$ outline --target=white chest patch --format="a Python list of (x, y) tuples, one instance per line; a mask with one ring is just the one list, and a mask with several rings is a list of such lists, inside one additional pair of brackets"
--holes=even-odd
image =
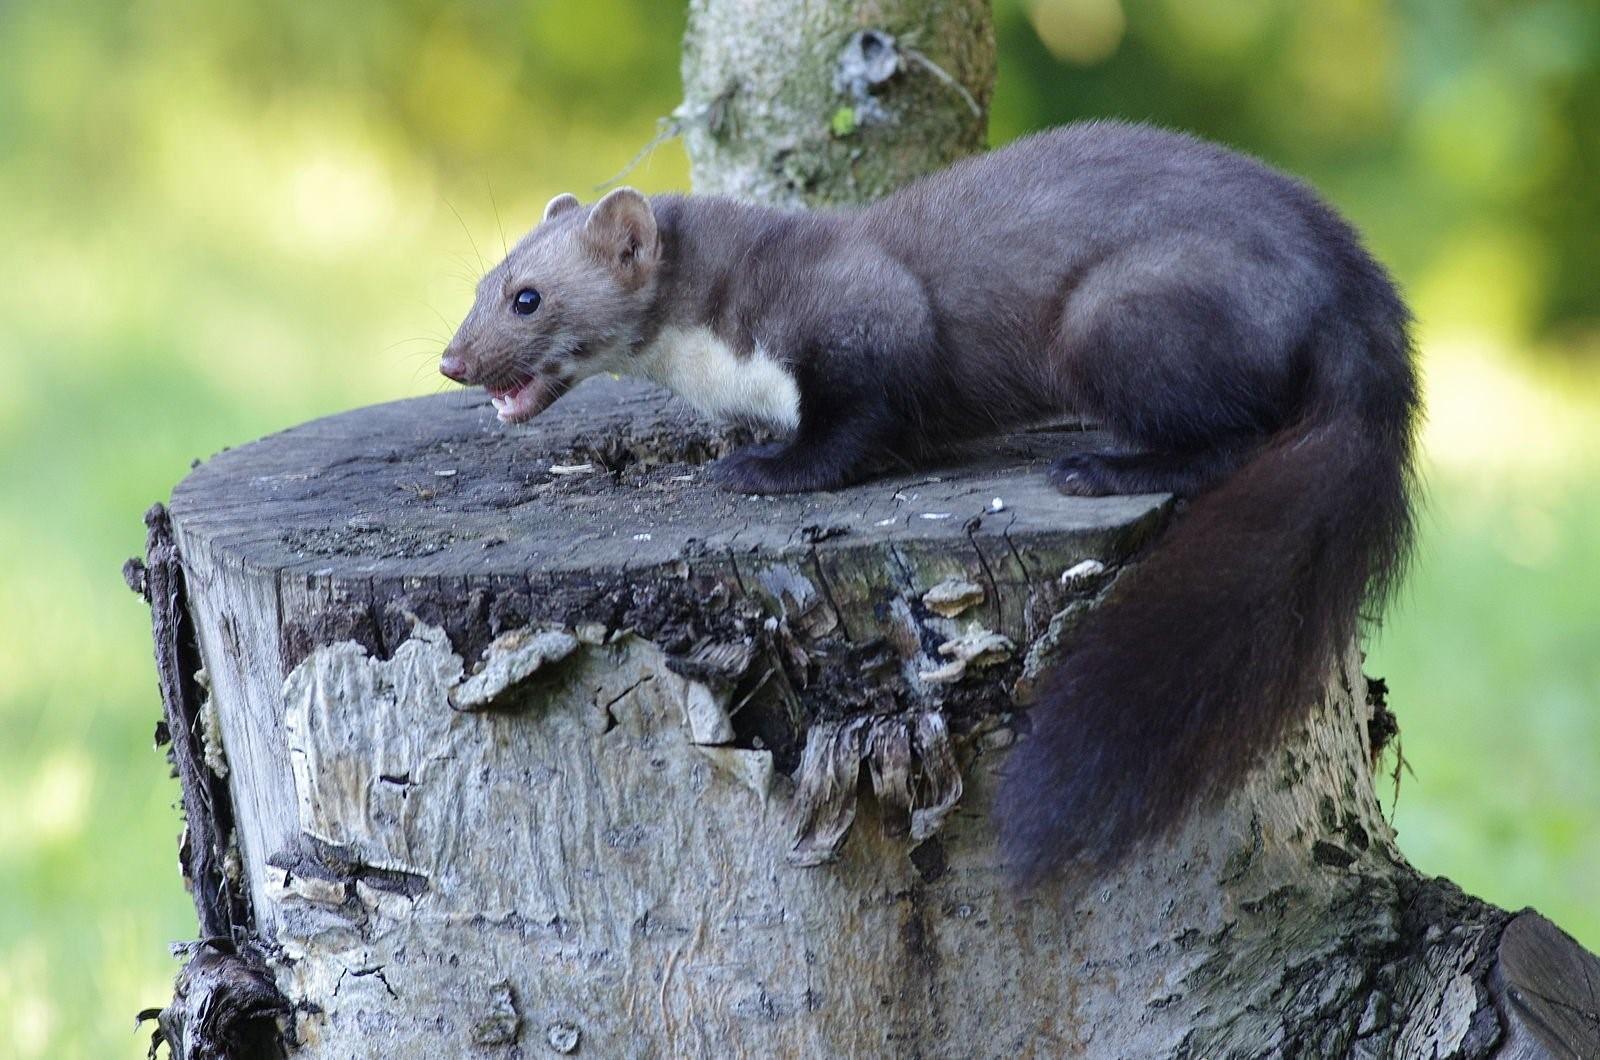
[(787, 370), (757, 347), (750, 356), (741, 358), (708, 328), (666, 327), (636, 361), (638, 373), (673, 390), (703, 414), (724, 421), (754, 423), (785, 431), (793, 431), (799, 424), (799, 391), (793, 378)]

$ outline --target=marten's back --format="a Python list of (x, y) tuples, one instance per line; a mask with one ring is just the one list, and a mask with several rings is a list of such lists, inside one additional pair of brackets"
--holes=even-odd
[(1207, 301), (1229, 304), (1232, 319), (1254, 322), (1262, 346), (1276, 348), (1299, 340), (1307, 323), (1337, 301), (1341, 274), (1377, 267), (1360, 251), (1348, 229), (1303, 185), (1249, 157), (1180, 133), (1115, 122), (1090, 122), (1050, 130), (956, 164), (867, 207), (855, 220), (860, 230), (922, 280), (948, 350), (962, 358), (1000, 356), (1015, 369), (1032, 362), (1031, 385), (1049, 373), (1050, 346), (1064, 333), (1063, 314), (1087, 309), (1085, 302), (1136, 301), (1153, 289), (1190, 291)]

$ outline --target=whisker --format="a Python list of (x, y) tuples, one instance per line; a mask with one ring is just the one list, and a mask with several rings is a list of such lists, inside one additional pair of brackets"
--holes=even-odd
[(510, 257), (504, 227), (492, 187), (492, 183), (486, 173), (485, 181), (502, 243), (503, 257)]
[(475, 288), (481, 276), (473, 274), (471, 261), (463, 254), (452, 255), (452, 259), (459, 268), (450, 274), (465, 283), (469, 288)]
[[(456, 329), (444, 315), (435, 307), (424, 299), (423, 303), (439, 320), (445, 329), (446, 335), (453, 335)], [(449, 339), (445, 339), (447, 345)]]
[(444, 199), (445, 203), (456, 218), (465, 233), (474, 252), (478, 259), (480, 274), (487, 271), (480, 252), (472, 235), (459, 212), (448, 199)]
[(414, 384), (424, 373), (437, 371), (438, 361), (432, 357), (413, 359), (410, 378)]
[[(417, 336), (398, 340), (383, 347), (377, 352), (382, 353), (387, 353), (395, 348), (408, 343), (425, 342), (433, 344), (440, 344), (440, 340), (432, 336)], [(423, 353), (429, 352), (427, 351), (420, 351)], [(407, 354), (413, 356), (418, 354)]]

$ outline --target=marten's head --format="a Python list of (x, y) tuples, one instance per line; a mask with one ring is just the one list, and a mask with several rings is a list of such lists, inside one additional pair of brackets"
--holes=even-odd
[(463, 385), (482, 385), (488, 392), (502, 422), (521, 422), (541, 412), (576, 383), (596, 373), (623, 370), (632, 347), (639, 342), (655, 292), (660, 251), (657, 224), (649, 202), (633, 188), (619, 188), (588, 209), (569, 193), (550, 201), (539, 225), (478, 283), (474, 305), (441, 356), (440, 371)]

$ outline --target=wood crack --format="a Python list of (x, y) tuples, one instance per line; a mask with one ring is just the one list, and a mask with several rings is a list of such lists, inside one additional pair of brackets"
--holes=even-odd
[(827, 575), (821, 563), (817, 548), (813, 546), (809, 551), (813, 567), (823, 596), (833, 613), (845, 640), (849, 641), (854, 639), (847, 623), (845, 611), (840, 607), (835, 597)]

